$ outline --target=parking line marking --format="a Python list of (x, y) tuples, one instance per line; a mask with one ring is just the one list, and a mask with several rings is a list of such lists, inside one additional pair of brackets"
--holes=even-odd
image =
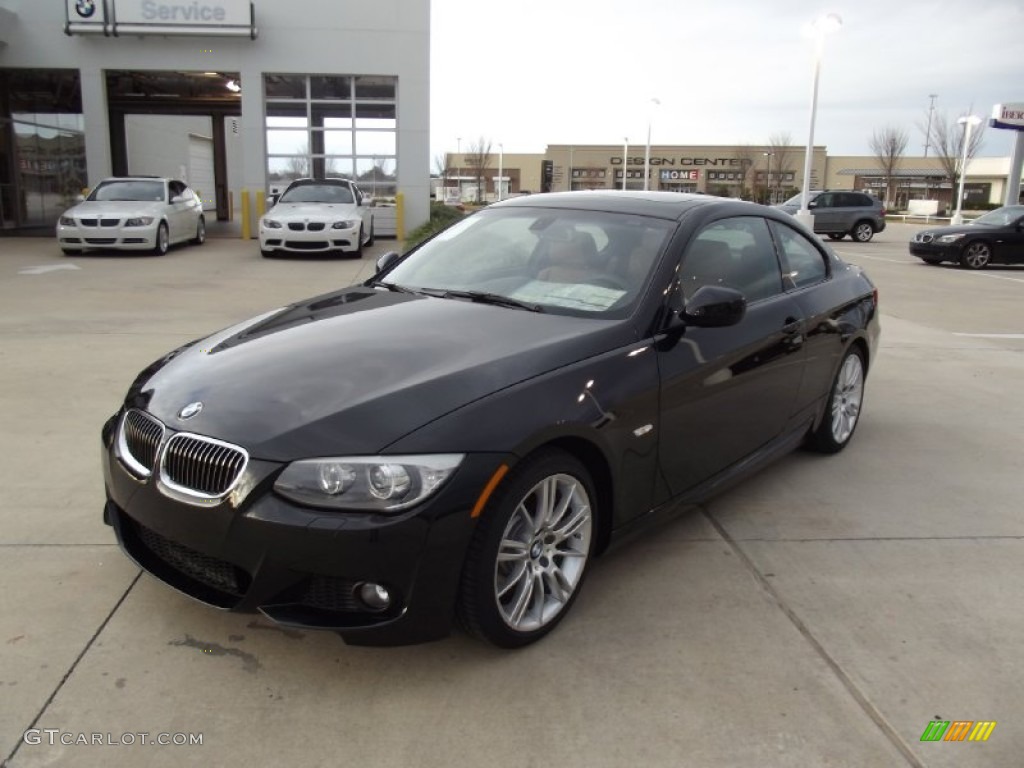
[(953, 335), (963, 337), (982, 338), (1005, 339), (1024, 339), (1024, 333), (968, 333), (954, 332)]
[(19, 270), (19, 274), (35, 275), (62, 270), (81, 270), (78, 265), (66, 264), (60, 264), (40, 265), (29, 267)]
[(863, 254), (837, 251), (837, 253), (845, 259), (858, 258), (863, 258), (871, 260), (908, 265), (912, 265), (915, 263), (905, 260), (893, 259)]
[(995, 279), (1007, 280), (1015, 282), (1024, 283), (1024, 279), (1020, 278), (1004, 276), (1005, 275), (997, 275), (974, 271), (967, 273), (980, 277)]

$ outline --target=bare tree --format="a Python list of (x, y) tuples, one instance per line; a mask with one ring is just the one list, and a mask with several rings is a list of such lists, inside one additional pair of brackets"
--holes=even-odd
[(742, 175), (741, 186), (741, 196), (746, 199), (754, 196), (753, 191), (756, 184), (756, 177), (755, 168), (757, 160), (763, 154), (750, 144), (743, 144), (736, 149), (733, 154), (736, 159), (740, 162)]
[[(774, 191), (770, 193), (771, 202), (777, 202), (782, 181), (787, 173), (793, 170), (793, 163), (797, 153), (793, 146), (791, 134), (787, 132), (777, 132), (769, 136), (769, 150), (772, 154), (771, 161), (772, 172), (770, 176), (774, 178)], [(769, 178), (769, 184), (773, 179)]]
[(478, 140), (470, 143), (465, 158), (466, 165), (476, 179), (478, 202), (482, 202), (485, 189), (485, 173), (491, 162), (492, 156), (492, 141), (481, 136)]
[[(965, 170), (960, 167), (963, 159), (966, 128), (958, 123), (959, 117), (952, 117), (948, 114), (935, 113), (932, 117), (930, 143), (945, 175), (951, 183), (951, 203), (955, 196), (959, 175)], [(966, 157), (968, 164), (980, 149), (983, 142), (984, 124), (972, 131), (970, 142), (967, 148)], [(919, 123), (918, 127), (925, 131)]]
[(443, 152), (435, 155), (434, 160), (434, 172), (441, 179), (442, 185), (442, 194), (447, 187), (447, 180), (452, 171), (451, 158), (447, 152)]
[(894, 196), (892, 187), (894, 171), (906, 150), (909, 139), (907, 133), (903, 129), (892, 126), (887, 126), (882, 129), (874, 131), (870, 140), (869, 145), (884, 174), (886, 187), (885, 201), (887, 205), (893, 205)]

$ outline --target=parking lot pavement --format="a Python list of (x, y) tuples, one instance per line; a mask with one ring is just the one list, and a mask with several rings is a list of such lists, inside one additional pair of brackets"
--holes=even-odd
[[(1024, 450), (1024, 345), (1011, 335), (1023, 332), (1024, 272), (1007, 268), (975, 273), (919, 265), (906, 253), (907, 225), (892, 225), (869, 244), (834, 244), (851, 261), (865, 266), (879, 287), (883, 317), (882, 348), (868, 379), (864, 416), (849, 450), (832, 458), (795, 453), (739, 487), (598, 561), (570, 617), (544, 642), (516, 653), (494, 650), (458, 634), (438, 643), (398, 649), (351, 648), (331, 634), (280, 629), (260, 617), (220, 613), (173, 592), (131, 566), (101, 521), (98, 431), (139, 369), (178, 344), (277, 305), (370, 276), (374, 258), (395, 243), (382, 240), (362, 261), (263, 260), (254, 243), (220, 239), (162, 257), (59, 256), (50, 240), (0, 239), (0, 552), (0, 757), (12, 766), (177, 765), (526, 766), (977, 766), (1017, 766), (1024, 737), (1024, 694), (1019, 685), (1024, 647), (1024, 522), (1019, 499)], [(998, 722), (986, 743), (920, 742), (932, 719)], [(201, 735), (202, 745), (142, 746), (140, 733)], [(133, 745), (61, 745), (82, 736)]]

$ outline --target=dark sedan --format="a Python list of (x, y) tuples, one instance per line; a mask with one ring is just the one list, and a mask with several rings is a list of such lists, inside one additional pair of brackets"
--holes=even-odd
[(967, 269), (981, 269), (991, 264), (1007, 264), (1024, 263), (1024, 205), (1000, 207), (964, 225), (924, 229), (917, 233), (909, 244), (909, 252), (928, 264), (938, 264), (944, 261), (954, 262)]
[(752, 204), (670, 193), (584, 192), (528, 196), (504, 202), (467, 217), (404, 256), (386, 255), (370, 281), (266, 313), (174, 351), (141, 372), (102, 433), (107, 500), (104, 513), (125, 552), (148, 572), (184, 593), (219, 608), (260, 612), (280, 624), (333, 629), (354, 644), (398, 644), (443, 637), (456, 621), (471, 633), (504, 647), (522, 646), (544, 636), (566, 615), (594, 558), (629, 531), (699, 502), (803, 443), (826, 454), (843, 450), (854, 433), (879, 332), (877, 291), (859, 268), (845, 263), (786, 214)]

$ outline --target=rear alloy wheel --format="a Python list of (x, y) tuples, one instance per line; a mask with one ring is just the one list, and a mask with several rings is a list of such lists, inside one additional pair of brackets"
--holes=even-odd
[(374, 224), (372, 218), (371, 220), (369, 236), (365, 244), (368, 248), (374, 245), (375, 238), (374, 229)]
[(987, 243), (980, 241), (975, 241), (970, 243), (966, 246), (961, 254), (959, 261), (960, 265), (965, 268), (977, 270), (985, 267), (990, 263), (991, 257), (991, 248)]
[(465, 630), (500, 647), (515, 648), (535, 642), (551, 631), (566, 614), (578, 595), (595, 542), (594, 487), (588, 471), (576, 458), (560, 450), (548, 450), (525, 461), (501, 486), (489, 504), (470, 544), (460, 590), (458, 617)]
[(161, 222), (158, 227), (155, 245), (153, 251), (155, 255), (161, 256), (167, 254), (169, 247), (169, 234), (166, 222)]
[(830, 240), (837, 241), (842, 240), (846, 235), (843, 233), (827, 233)]
[(821, 423), (811, 434), (807, 445), (819, 452), (829, 454), (837, 453), (846, 447), (852, 437), (858, 423), (864, 394), (865, 372), (863, 355), (858, 348), (852, 347), (845, 355), (835, 378)]
[(196, 234), (191, 242), (196, 245), (201, 245), (205, 243), (206, 237), (205, 219), (201, 216), (198, 220), (197, 225)]
[(855, 225), (851, 233), (852, 236), (855, 241), (863, 243), (869, 242), (872, 238), (874, 233), (874, 227), (869, 221), (861, 221)]

